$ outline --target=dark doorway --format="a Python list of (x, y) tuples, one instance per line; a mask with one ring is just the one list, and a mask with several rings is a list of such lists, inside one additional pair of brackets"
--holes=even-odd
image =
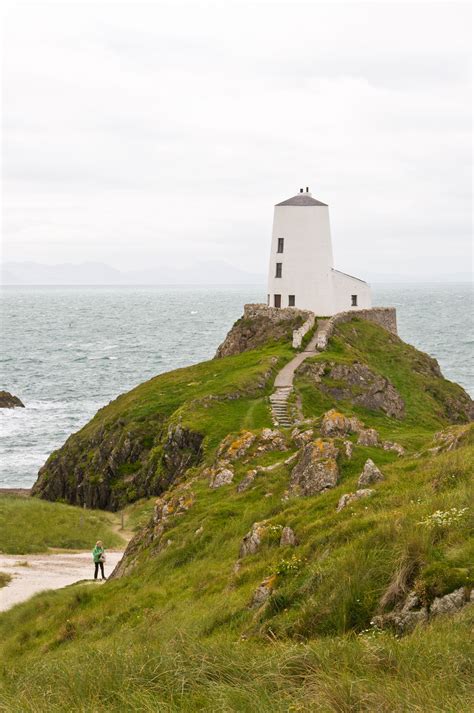
[(281, 308), (281, 294), (275, 294), (274, 297), (274, 307), (277, 308)]

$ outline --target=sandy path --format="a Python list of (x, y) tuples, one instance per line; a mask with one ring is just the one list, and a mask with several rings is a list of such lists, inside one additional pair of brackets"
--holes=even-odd
[[(67, 553), (32, 555), (6, 555), (0, 554), (0, 572), (4, 572), (12, 576), (12, 579), (6, 587), (0, 588), (0, 611), (5, 611), (18, 603), (26, 600), (38, 592), (53, 589), (58, 589), (84, 579), (93, 579), (94, 569), (90, 552), (82, 552), (78, 553)], [(108, 551), (105, 567), (105, 575), (110, 574), (124, 553)], [(27, 563), (26, 567), (23, 563)]]

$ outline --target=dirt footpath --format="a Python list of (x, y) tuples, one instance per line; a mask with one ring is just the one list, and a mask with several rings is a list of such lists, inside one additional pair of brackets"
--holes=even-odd
[[(84, 579), (92, 580), (94, 572), (91, 552), (81, 552), (79, 553), (67, 553), (31, 555), (6, 555), (0, 554), (0, 571), (10, 575), (12, 579), (6, 587), (0, 588), (0, 611), (5, 611), (20, 602), (27, 600), (33, 595), (41, 591), (61, 588)], [(123, 552), (114, 552), (106, 553), (105, 573), (107, 577), (122, 557)]]

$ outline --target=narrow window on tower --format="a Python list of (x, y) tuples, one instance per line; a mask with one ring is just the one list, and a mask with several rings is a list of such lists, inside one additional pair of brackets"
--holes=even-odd
[(281, 278), (282, 276), (282, 263), (276, 263), (276, 272), (275, 277), (277, 278)]
[(276, 308), (280, 308), (281, 306), (281, 294), (274, 294), (274, 307)]
[(291, 307), (295, 306), (295, 295), (289, 295), (289, 299), (288, 297), (289, 302), (289, 306)]
[(267, 294), (267, 306), (270, 306), (270, 294)]
[(284, 238), (278, 238), (278, 242), (277, 253), (283, 253), (284, 251)]
[(357, 306), (357, 295), (351, 295), (351, 306)]

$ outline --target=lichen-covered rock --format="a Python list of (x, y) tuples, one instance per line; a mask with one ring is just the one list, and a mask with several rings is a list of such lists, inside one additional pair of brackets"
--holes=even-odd
[(452, 614), (458, 611), (473, 600), (470, 595), (469, 587), (462, 587), (441, 597), (436, 597), (430, 606), (423, 605), (419, 597), (414, 590), (409, 592), (404, 602), (397, 605), (391, 612), (374, 617), (372, 623), (374, 627), (381, 629), (393, 629), (400, 634), (404, 634), (412, 631), (415, 626), (420, 623), (425, 623), (430, 619), (439, 615)]
[(441, 597), (436, 597), (429, 608), (430, 616), (436, 616), (442, 614), (448, 614), (456, 612), (464, 606), (469, 601), (468, 590), (464, 586), (454, 591)]
[(281, 532), (280, 542), (280, 546), (284, 547), (287, 546), (296, 546), (298, 543), (296, 536), (292, 528), (286, 525)]
[(255, 469), (253, 469), (248, 471), (244, 477), (240, 482), (236, 489), (238, 493), (243, 492), (250, 488), (258, 474), (258, 471)]
[(332, 409), (323, 415), (321, 427), (321, 434), (324, 436), (342, 436), (351, 433), (356, 433), (360, 431), (363, 426), (359, 420), (355, 417), (347, 417), (335, 409)]
[(342, 495), (338, 503), (337, 512), (339, 512), (343, 509), (348, 505), (362, 498), (370, 497), (375, 491), (372, 489), (358, 489), (355, 493), (351, 493)]
[(373, 484), (384, 480), (384, 476), (380, 470), (370, 458), (366, 460), (363, 470), (358, 480), (358, 486), (361, 487)]
[(360, 445), (372, 447), (378, 446), (379, 442), (379, 437), (377, 431), (374, 429), (362, 429), (359, 433), (357, 443)]
[(256, 435), (250, 431), (243, 431), (237, 436), (230, 434), (220, 444), (217, 454), (217, 458), (220, 462), (233, 461), (243, 457), (248, 451), (254, 443), (256, 439)]
[(313, 440), (314, 433), (313, 429), (308, 429), (301, 432), (298, 428), (294, 428), (291, 434), (291, 438), (298, 447), (302, 447), (304, 446)]
[(392, 612), (375, 616), (370, 624), (378, 629), (390, 629), (395, 630), (399, 635), (413, 630), (416, 625), (428, 622), (428, 608), (422, 604), (415, 592), (410, 592), (407, 596), (404, 602), (399, 603)]
[(281, 431), (276, 429), (265, 428), (262, 431), (258, 439), (257, 453), (263, 453), (273, 451), (283, 451), (287, 449), (285, 438)]
[(256, 607), (262, 605), (270, 596), (274, 590), (276, 583), (277, 575), (271, 575), (262, 581), (256, 589), (253, 595), (251, 603), (251, 607)]
[(266, 531), (266, 522), (257, 522), (252, 525), (251, 530), (245, 535), (242, 541), (239, 552), (239, 557), (241, 558), (251, 554), (255, 554), (260, 547), (264, 535)]
[(302, 450), (299, 458), (291, 474), (290, 483), (290, 494), (307, 496), (321, 493), (336, 486), (339, 478), (339, 471), (336, 459), (339, 451), (332, 440), (327, 441), (320, 439), (305, 446)]
[(404, 447), (399, 444), (395, 442), (388, 441), (384, 441), (382, 444), (383, 450), (387, 451), (391, 451), (396, 453), (400, 456), (402, 456), (406, 453)]
[(25, 407), (21, 400), (16, 396), (12, 395), (10, 392), (2, 390), (0, 393), (0, 408), (16, 408), (18, 407), (23, 408)]
[(306, 364), (302, 369), (302, 373), (308, 374), (322, 392), (339, 401), (350, 402), (354, 404), (371, 410), (380, 411), (391, 417), (400, 419), (404, 417), (405, 411), (404, 401), (398, 392), (388, 379), (372, 370), (365, 364), (357, 362), (346, 364), (330, 362), (320, 362)]
[(224, 466), (220, 467), (217, 467), (214, 473), (211, 478), (210, 484), (210, 488), (216, 489), (223, 486), (231, 483), (234, 477), (234, 471), (228, 466)]
[(345, 456), (348, 460), (351, 460), (353, 454), (354, 446), (353, 442), (348, 440), (344, 440), (342, 446), (343, 444), (343, 452)]
[(471, 423), (463, 426), (455, 426), (436, 433), (434, 437), (435, 446), (428, 451), (435, 454), (442, 452), (449, 452), (457, 449), (462, 446), (474, 441), (474, 431)]
[(159, 551), (170, 544), (171, 540), (164, 541), (163, 535), (166, 530), (168, 520), (174, 516), (180, 516), (187, 512), (193, 505), (195, 501), (195, 495), (192, 489), (192, 481), (178, 486), (155, 501), (152, 518), (145, 527), (136, 534), (128, 544), (123, 557), (116, 566), (109, 578), (110, 579), (122, 577), (130, 573), (135, 566), (140, 552), (149, 545), (153, 546), (155, 552)]

